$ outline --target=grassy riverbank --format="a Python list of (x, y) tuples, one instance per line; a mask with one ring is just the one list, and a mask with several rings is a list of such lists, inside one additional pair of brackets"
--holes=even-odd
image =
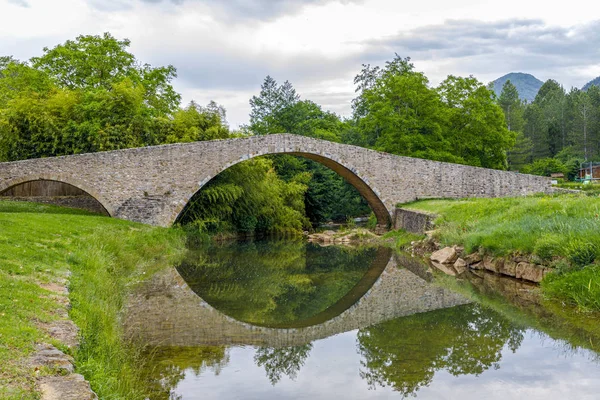
[(598, 264), (600, 259), (600, 198), (574, 194), (550, 196), (535, 196), (515, 198), (447, 200), (427, 200), (406, 204), (401, 207), (431, 212), (438, 214), (436, 222), (438, 238), (443, 245), (461, 244), (468, 253), (480, 250), (492, 255), (505, 256), (518, 253), (528, 255), (556, 269), (556, 274), (549, 275), (541, 285), (547, 296), (577, 305), (582, 309), (600, 310), (600, 269)]
[[(34, 371), (27, 363), (36, 343), (51, 343), (75, 357), (77, 372), (84, 374), (101, 398), (144, 398), (136, 386), (139, 370), (135, 362), (135, 354), (122, 341), (119, 320), (127, 287), (135, 284), (158, 268), (176, 262), (184, 253), (184, 236), (179, 230), (157, 228), (89, 214), (85, 212), (38, 204), (6, 202), (0, 203), (0, 366), (0, 399), (35, 399), (35, 377), (37, 373), (52, 373), (52, 371)], [(52, 285), (63, 285), (68, 282), (71, 305), (70, 317), (80, 328), (80, 349), (69, 349), (49, 336), (43, 327), (62, 317), (57, 310), (65, 307), (48, 287)]]

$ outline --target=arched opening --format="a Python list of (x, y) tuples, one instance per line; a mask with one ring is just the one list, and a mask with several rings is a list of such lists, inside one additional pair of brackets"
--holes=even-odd
[(107, 216), (111, 214), (98, 199), (82, 189), (74, 185), (62, 181), (47, 179), (37, 179), (35, 180), (25, 180), (14, 183), (6, 188), (0, 190), (0, 200), (24, 201), (48, 204), (71, 208), (80, 209)]
[[(213, 174), (210, 179), (202, 181), (197, 191), (186, 199), (185, 206), (182, 207), (175, 218), (175, 223), (182, 223), (189, 215), (190, 208), (198, 197), (202, 190), (210, 186), (223, 173), (229, 169), (238, 165), (246, 161), (255, 160), (259, 158), (275, 156), (291, 156), (311, 162), (322, 167), (328, 171), (332, 171), (344, 180), (351, 189), (356, 192), (358, 196), (364, 200), (375, 216), (377, 221), (376, 231), (383, 232), (387, 230), (391, 225), (390, 213), (374, 189), (360, 175), (360, 171), (352, 170), (335, 160), (320, 154), (299, 151), (295, 152), (277, 152), (247, 155), (232, 163), (227, 164)], [(223, 197), (223, 202), (225, 203), (229, 200)]]

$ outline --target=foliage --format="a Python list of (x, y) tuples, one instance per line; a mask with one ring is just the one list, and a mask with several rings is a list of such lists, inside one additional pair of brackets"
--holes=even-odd
[(174, 67), (152, 67), (146, 64), (142, 65), (127, 50), (129, 40), (118, 40), (107, 33), (102, 36), (82, 36), (50, 49), (46, 48), (43, 55), (24, 63), (5, 57), (0, 64), (0, 161), (5, 161), (101, 151), (168, 143), (229, 138), (229, 131), (226, 125), (224, 109), (212, 102), (205, 108), (192, 102), (186, 109), (179, 109), (180, 97), (170, 84), (176, 73)]
[(262, 157), (254, 159), (232, 166), (218, 175), (194, 195), (178, 219), (179, 223), (186, 224), (193, 223), (201, 232), (216, 233), (233, 231), (247, 234), (286, 233), (300, 234), (310, 223), (304, 216), (304, 195), (307, 189), (308, 175), (299, 174), (287, 183), (276, 174), (270, 159)]
[(472, 77), (464, 78), (449, 76), (438, 88), (448, 115), (448, 133), (453, 142), (453, 154), (462, 158), (466, 164), (488, 168), (507, 169), (507, 162), (506, 151), (515, 144), (515, 134), (507, 129), (502, 110), (495, 102), (492, 93), (481, 83)]
[(306, 344), (297, 346), (289, 347), (275, 348), (259, 347), (255, 355), (254, 360), (257, 366), (264, 366), (268, 378), (273, 386), (281, 380), (282, 375), (287, 375), (290, 379), (295, 380), (298, 373), (304, 364), (309, 355), (312, 348), (312, 344)]
[[(249, 130), (259, 135), (285, 132), (337, 142), (341, 141), (342, 134), (347, 127), (336, 114), (324, 110), (317, 104), (309, 100), (302, 100), (288, 81), (279, 86), (273, 78), (267, 76), (262, 84), (260, 94), (250, 100), (251, 109)], [(294, 180), (297, 175), (310, 176), (307, 182), (308, 190), (305, 196), (305, 208), (307, 217), (315, 225), (328, 220), (344, 221), (348, 218), (367, 214), (369, 210), (367, 205), (355, 188), (334, 172), (321, 164), (307, 159), (285, 155), (269, 156), (273, 161), (276, 173), (286, 181)]]
[(494, 102), (492, 93), (473, 77), (465, 78), (450, 76), (437, 88), (430, 88), (428, 79), (423, 73), (416, 71), (410, 59), (397, 56), (383, 68), (366, 65), (355, 79), (358, 96), (353, 102), (353, 107), (356, 130), (347, 136), (352, 142), (395, 154), (502, 169), (506, 167), (506, 152), (514, 143), (514, 135), (507, 130), (501, 108)]
[[(139, 367), (133, 347), (122, 340), (119, 316), (122, 308), (126, 287), (142, 279), (143, 275), (177, 260), (183, 255), (183, 237), (179, 231), (153, 227), (92, 215), (83, 211), (29, 203), (20, 203), (1, 201), (0, 206), (0, 329), (0, 361), (3, 367), (0, 377), (0, 397), (4, 399), (35, 399), (35, 373), (24, 360), (34, 351), (34, 343), (50, 342), (75, 356), (78, 372), (83, 373), (101, 398), (120, 398), (145, 399), (144, 389), (139, 380)], [(41, 324), (64, 318), (56, 311), (64, 307), (57, 296), (38, 285), (50, 283), (61, 286), (69, 279), (70, 316), (80, 329), (81, 347), (76, 351), (48, 337), (41, 329)]]
[(354, 116), (359, 130), (364, 138), (362, 141), (378, 150), (396, 154), (447, 161), (463, 161), (460, 157), (453, 154), (450, 140), (444, 133), (444, 111), (442, 102), (437, 92), (428, 86), (428, 80), (424, 74), (416, 71), (409, 58), (404, 59), (397, 57), (382, 68), (372, 68), (367, 65), (355, 79), (355, 83), (359, 89), (359, 95), (353, 102)]
[(164, 67), (152, 67), (147, 64), (141, 65), (132, 54), (126, 50), (131, 45), (128, 39), (118, 40), (109, 33), (105, 33), (101, 36), (79, 36), (74, 40), (68, 40), (64, 43), (51, 49), (45, 47), (43, 56), (31, 58), (32, 67), (47, 73), (61, 88), (74, 89), (96, 89), (102, 87), (109, 90), (115, 85), (125, 80), (130, 80), (137, 87), (142, 87), (144, 100), (155, 115), (163, 115), (171, 113), (179, 107), (180, 95), (176, 93), (170, 83), (176, 76), (176, 69), (171, 65)]
[(566, 177), (570, 171), (568, 167), (558, 160), (553, 158), (545, 158), (543, 159), (537, 159), (534, 163), (524, 166), (521, 171), (523, 173), (544, 176), (549, 176), (553, 173), (563, 173)]

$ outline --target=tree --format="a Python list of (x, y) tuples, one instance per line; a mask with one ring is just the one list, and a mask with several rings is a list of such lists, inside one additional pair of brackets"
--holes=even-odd
[(358, 98), (354, 100), (354, 117), (358, 128), (362, 133), (366, 143), (379, 150), (391, 153), (447, 161), (463, 161), (452, 154), (451, 144), (444, 135), (444, 108), (438, 93), (428, 86), (429, 81), (424, 74), (414, 70), (409, 58), (403, 59), (396, 55), (395, 59), (387, 63), (383, 69), (365, 67), (361, 73), (355, 78), (360, 92)]
[(552, 158), (545, 158), (543, 159), (539, 159), (535, 161), (531, 164), (523, 167), (522, 172), (524, 173), (543, 176), (549, 176), (553, 173), (562, 173), (566, 176), (570, 172), (569, 168), (560, 161), (556, 159)]
[(494, 96), (483, 84), (473, 77), (465, 78), (450, 76), (437, 87), (439, 93), (446, 107), (447, 121), (446, 135), (452, 144), (452, 152), (467, 164), (488, 168), (507, 169), (507, 152), (515, 143), (515, 133), (508, 130), (506, 126), (504, 113), (494, 100)]
[(524, 107), (523, 101), (519, 98), (519, 94), (516, 87), (512, 84), (510, 80), (507, 80), (503, 86), (498, 102), (504, 113), (508, 130), (515, 132), (522, 132), (524, 125), (524, 121), (523, 117)]
[(250, 119), (250, 130), (256, 134), (262, 135), (273, 133), (284, 133), (285, 129), (279, 123), (277, 116), (280, 111), (296, 103), (299, 99), (299, 95), (297, 95), (291, 84), (287, 81), (279, 87), (276, 82), (271, 76), (267, 76), (261, 86), (261, 90), (259, 96), (253, 96), (250, 101), (251, 108)]
[(177, 109), (180, 101), (180, 96), (173, 88), (170, 83), (176, 75), (176, 69), (171, 65), (164, 67), (152, 67), (147, 64), (140, 66), (134, 55), (126, 50), (131, 45), (128, 39), (118, 40), (109, 33), (105, 33), (101, 36), (81, 36), (50, 49), (46, 47), (42, 56), (31, 58), (32, 67), (45, 72), (54, 79), (59, 86), (68, 89), (78, 89), (103, 88), (109, 90), (116, 84), (128, 79), (136, 86), (141, 86), (144, 91), (144, 97), (151, 110), (158, 114), (169, 114)]
[[(273, 78), (267, 76), (262, 84), (260, 94), (251, 98), (250, 130), (257, 134), (268, 134), (285, 132), (337, 142), (341, 141), (342, 132), (348, 127), (336, 114), (323, 110), (319, 105), (309, 100), (301, 100), (290, 82), (287, 81), (279, 87)], [(308, 188), (305, 198), (305, 212), (313, 225), (328, 220), (344, 221), (350, 217), (368, 214), (369, 210), (368, 205), (354, 188), (334, 172), (318, 163), (308, 160), (286, 155), (269, 156), (278, 175), (288, 182), (294, 180), (297, 175), (309, 174), (310, 178), (307, 182)]]
[(598, 150), (597, 143), (597, 135), (593, 126), (593, 121), (597, 120), (598, 112), (598, 107), (593, 104), (592, 95), (599, 90), (595, 87), (590, 91), (585, 92), (574, 88), (569, 94), (568, 97), (572, 119), (571, 120), (571, 128), (570, 137), (571, 141), (581, 152), (585, 161), (589, 160), (596, 155)]
[(562, 86), (553, 80), (548, 80), (541, 87), (532, 104), (528, 109), (526, 115), (527, 122), (525, 129), (526, 135), (533, 141), (533, 148), (534, 158), (554, 157), (566, 144), (565, 105), (565, 92)]

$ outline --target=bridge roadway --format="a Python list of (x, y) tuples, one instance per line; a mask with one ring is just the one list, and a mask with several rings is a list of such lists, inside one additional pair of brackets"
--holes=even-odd
[(427, 272), (401, 262), (409, 268), (399, 267), (395, 257), (391, 257), (379, 277), (372, 286), (356, 303), (339, 314), (317, 322), (313, 325), (296, 328), (275, 328), (261, 327), (238, 321), (221, 313), (199, 297), (191, 290), (175, 269), (164, 270), (138, 289), (128, 300), (125, 316), (126, 334), (147, 344), (157, 346), (201, 346), (224, 345), (248, 345), (278, 347), (297, 346), (345, 332), (366, 327), (404, 316), (467, 304), (468, 300), (452, 292), (427, 282)]
[(423, 198), (447, 198), (515, 196), (552, 191), (549, 178), (399, 156), (358, 147), (290, 134), (275, 134), (263, 136), (147, 147), (77, 155), (0, 163), (0, 194), (23, 183), (44, 180), (63, 182), (85, 191), (99, 202), (110, 216), (154, 225), (169, 226), (174, 222), (192, 196), (209, 181), (228, 167), (257, 156), (272, 154), (288, 154), (300, 156), (316, 161), (330, 168), (348, 180), (368, 201), (376, 216), (381, 229), (389, 228), (396, 204)]

